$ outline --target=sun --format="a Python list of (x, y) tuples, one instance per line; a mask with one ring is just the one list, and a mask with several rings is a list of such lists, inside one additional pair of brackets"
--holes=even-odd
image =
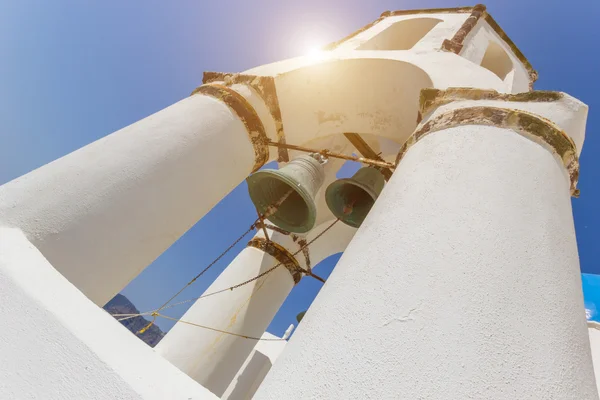
[(319, 61), (325, 59), (327, 55), (327, 52), (323, 50), (322, 46), (318, 46), (314, 45), (313, 46), (309, 46), (307, 50), (304, 55), (305, 57), (310, 59), (314, 61)]

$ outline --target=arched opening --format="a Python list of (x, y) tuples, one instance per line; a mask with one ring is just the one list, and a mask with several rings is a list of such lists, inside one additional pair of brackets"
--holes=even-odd
[(409, 50), (440, 22), (441, 20), (433, 18), (416, 18), (414, 19), (409, 19), (398, 22), (392, 25), (377, 35), (360, 46), (357, 50)]
[(317, 138), (348, 132), (368, 133), (373, 136), (386, 138), (401, 144), (411, 135), (416, 126), (419, 94), (423, 88), (433, 87), (433, 83), (428, 74), (419, 67), (408, 62), (377, 58), (354, 58), (348, 59), (334, 60), (300, 68), (289, 72), (278, 77), (278, 96), (287, 143), (296, 144), (305, 144)]
[(503, 81), (509, 73), (513, 70), (513, 63), (509, 56), (499, 44), (494, 42), (490, 42), (482, 60), (481, 66), (489, 70), (498, 76)]

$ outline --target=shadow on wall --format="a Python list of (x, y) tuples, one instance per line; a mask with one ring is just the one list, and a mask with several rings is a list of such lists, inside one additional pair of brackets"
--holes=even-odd
[(238, 400), (251, 399), (266, 376), (272, 366), (271, 360), (264, 354), (255, 350), (249, 362), (244, 369), (242, 374), (238, 376), (234, 383), (235, 387), (229, 396), (224, 396), (222, 400)]

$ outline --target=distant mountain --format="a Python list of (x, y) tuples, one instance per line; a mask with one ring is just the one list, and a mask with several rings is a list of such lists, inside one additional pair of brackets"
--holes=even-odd
[[(121, 321), (119, 322), (123, 325), (139, 338), (153, 348), (164, 337), (165, 333), (155, 324), (151, 326), (148, 330), (141, 334), (137, 334), (137, 332), (146, 326), (150, 321), (141, 316), (136, 316), (136, 317)], [(140, 312), (138, 310), (131, 301), (121, 294), (117, 294), (114, 298), (107, 303), (103, 308), (111, 314), (136, 314)], [(118, 319), (123, 317), (114, 317)]]

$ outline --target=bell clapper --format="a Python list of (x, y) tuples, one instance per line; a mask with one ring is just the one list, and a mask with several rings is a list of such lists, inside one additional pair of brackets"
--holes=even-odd
[(321, 165), (323, 165), (327, 164), (328, 160), (328, 159), (327, 155), (320, 153), (310, 153), (309, 155), (313, 158), (317, 160)]
[(290, 189), (277, 201), (266, 208), (265, 212), (262, 216), (262, 219), (267, 219), (275, 213), (281, 205), (294, 191)]
[(342, 211), (344, 215), (348, 215), (352, 213), (354, 205), (356, 201), (357, 200), (352, 200), (352, 201), (344, 206), (343, 211)]

